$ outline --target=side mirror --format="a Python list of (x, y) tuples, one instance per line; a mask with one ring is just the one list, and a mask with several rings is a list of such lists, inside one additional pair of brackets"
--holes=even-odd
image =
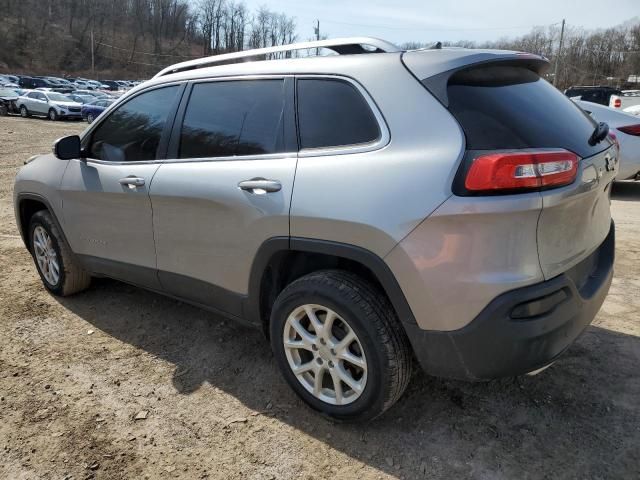
[(59, 159), (63, 160), (78, 159), (82, 157), (80, 136), (76, 135), (64, 137), (59, 139), (54, 143), (53, 150), (54, 155)]

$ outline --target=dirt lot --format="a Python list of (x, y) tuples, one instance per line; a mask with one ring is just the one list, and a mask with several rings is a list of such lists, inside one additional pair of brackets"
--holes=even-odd
[[(616, 186), (612, 210), (617, 224), (616, 276), (609, 296), (593, 325), (559, 361), (541, 375), (479, 384), (434, 379), (417, 372), (404, 398), (380, 419), (368, 425), (335, 425), (307, 409), (287, 387), (277, 371), (269, 349), (261, 335), (184, 304), (113, 281), (97, 280), (88, 292), (62, 300), (45, 292), (15, 227), (12, 203), (13, 177), (25, 158), (49, 149), (54, 138), (82, 130), (84, 124), (0, 117), (0, 479), (239, 478), (266, 479), (319, 478), (640, 478), (640, 183)], [(146, 419), (134, 419), (140, 412), (147, 412)]]

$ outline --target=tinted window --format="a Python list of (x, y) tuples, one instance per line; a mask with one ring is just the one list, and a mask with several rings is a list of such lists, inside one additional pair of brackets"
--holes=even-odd
[(195, 84), (185, 114), (181, 134), (179, 158), (198, 158), (277, 153), (284, 151), (284, 80), (251, 80), (249, 81), (229, 81)]
[(126, 102), (111, 113), (96, 129), (93, 133), (89, 157), (109, 161), (138, 161), (155, 159), (161, 136), (169, 113), (174, 103), (179, 86), (172, 86), (154, 90), (141, 94)]
[(564, 148), (574, 152), (583, 158), (594, 154), (609, 146), (608, 142), (603, 142), (593, 147), (587, 143), (595, 128), (594, 121), (570, 100), (534, 72), (522, 67), (508, 66), (485, 66), (457, 72), (450, 79), (448, 89), (449, 109), (461, 125), (466, 135), (467, 148), (480, 150), (491, 149), (556, 148)]
[(297, 85), (298, 109), (301, 148), (311, 148), (341, 146), (367, 143), (378, 139), (380, 135), (379, 126), (373, 114), (366, 101), (354, 86), (344, 81), (319, 79), (300, 79)]

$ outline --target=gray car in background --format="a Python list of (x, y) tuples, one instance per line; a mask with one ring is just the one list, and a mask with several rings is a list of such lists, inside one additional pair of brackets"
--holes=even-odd
[[(618, 169), (617, 150), (605, 124), (597, 124), (540, 76), (549, 65), (543, 57), (511, 51), (451, 49), (404, 50), (371, 37), (314, 42), (209, 57), (170, 66), (117, 100), (82, 135), (58, 139), (53, 154), (33, 156), (15, 177), (14, 200), (18, 226), (46, 288), (56, 295), (70, 295), (88, 288), (92, 276), (108, 276), (183, 300), (261, 329), (268, 336), (278, 366), (292, 389), (313, 408), (340, 420), (367, 420), (381, 414), (400, 398), (409, 381), (414, 357), (429, 374), (475, 381), (537, 372), (556, 360), (590, 324), (607, 294), (613, 274), (614, 230), (609, 207), (610, 188)], [(328, 48), (334, 55), (285, 58), (295, 51), (315, 51)]]

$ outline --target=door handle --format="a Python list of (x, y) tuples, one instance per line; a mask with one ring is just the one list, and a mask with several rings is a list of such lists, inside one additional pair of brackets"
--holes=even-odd
[(121, 178), (119, 181), (120, 184), (124, 186), (128, 186), (129, 188), (134, 189), (137, 187), (144, 186), (145, 184), (145, 179), (140, 177), (132, 176), (126, 176), (128, 177)]
[(262, 178), (254, 178), (254, 179), (242, 181), (237, 186), (242, 190), (247, 191), (251, 193), (261, 195), (267, 193), (276, 192), (281, 190), (282, 186), (280, 182), (276, 180), (270, 180)]

